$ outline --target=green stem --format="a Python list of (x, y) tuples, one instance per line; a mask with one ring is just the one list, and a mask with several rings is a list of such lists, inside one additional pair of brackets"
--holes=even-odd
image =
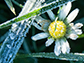
[(53, 52), (49, 53), (42, 52), (40, 53), (36, 53), (24, 54), (20, 54), (16, 56), (16, 58), (20, 58), (31, 57), (44, 58), (57, 59), (61, 60), (74, 61), (84, 61), (84, 54), (82, 53), (72, 53), (66, 54), (62, 54), (58, 56), (56, 56)]
[(23, 15), (24, 16), (14, 18), (5, 22), (5, 23), (0, 24), (0, 29), (8, 26), (13, 24), (14, 23), (27, 19), (33, 17), (37, 15), (39, 15), (48, 11), (49, 10), (51, 10), (58, 7), (63, 5), (69, 2), (69, 1), (73, 2), (71, 1), (76, 1), (74, 0), (62, 0), (64, 1), (56, 2), (52, 2), (48, 4), (36, 9), (32, 11), (27, 14)]

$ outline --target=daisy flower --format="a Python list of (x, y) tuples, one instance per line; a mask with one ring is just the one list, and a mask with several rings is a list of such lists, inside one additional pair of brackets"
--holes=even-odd
[(65, 5), (63, 5), (63, 7), (59, 9), (59, 13), (58, 16), (55, 16), (55, 15), (51, 10), (47, 11), (48, 14), (51, 20), (47, 20), (41, 17), (42, 16), (37, 16), (35, 20), (36, 22), (33, 23), (34, 26), (40, 30), (45, 31), (41, 33), (39, 33), (31, 37), (32, 39), (36, 41), (41, 39), (48, 38), (46, 42), (45, 43), (46, 47), (50, 46), (53, 42), (55, 42), (54, 51), (54, 52), (58, 57), (61, 53), (65, 54), (70, 52), (70, 48), (69, 44), (67, 40), (67, 38), (69, 38), (73, 40), (76, 40), (78, 37), (78, 35), (82, 34), (82, 30), (80, 28), (84, 25), (81, 23), (75, 23), (77, 24), (71, 23), (75, 18), (77, 15), (79, 11), (79, 9), (77, 8), (74, 10), (68, 15), (69, 12), (71, 8), (71, 2), (69, 2)]

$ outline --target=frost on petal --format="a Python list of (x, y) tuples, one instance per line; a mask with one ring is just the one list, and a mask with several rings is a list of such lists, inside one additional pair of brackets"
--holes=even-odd
[(35, 19), (38, 24), (43, 25), (41, 24), (43, 20), (46, 20), (40, 16), (37, 16)]
[(42, 22), (42, 26), (41, 27), (43, 31), (48, 31), (48, 28), (51, 22), (49, 20), (45, 20), (43, 21)]
[(75, 29), (76, 34), (81, 35), (82, 34), (82, 30), (78, 29)]
[(45, 44), (46, 46), (47, 47), (51, 45), (54, 41), (55, 40), (51, 38), (47, 40)]
[(75, 28), (74, 23), (70, 23), (69, 26), (71, 26), (71, 29), (76, 29), (76, 26)]
[(64, 20), (67, 15), (69, 12), (71, 8), (71, 2), (68, 2), (68, 4), (63, 6), (62, 10), (59, 11), (59, 16), (58, 14), (59, 20)]
[(68, 15), (67, 19), (67, 23), (69, 23), (73, 21), (78, 14), (79, 10), (80, 9), (76, 9), (74, 10)]
[(76, 40), (78, 38), (77, 34), (72, 33), (72, 34), (69, 35), (69, 38), (73, 40)]
[(33, 22), (33, 27), (34, 25), (37, 29), (42, 30), (42, 29), (37, 23)]
[(60, 40), (57, 39), (55, 42), (54, 52), (58, 57), (61, 53), (61, 49)]
[(35, 41), (46, 38), (50, 35), (47, 33), (39, 33), (31, 37), (32, 39), (33, 40)]
[(63, 54), (71, 52), (70, 51), (70, 47), (68, 41), (64, 38), (62, 38), (61, 41), (61, 46), (62, 52)]
[(67, 51), (65, 52), (69, 53), (70, 51), (70, 47), (68, 41), (66, 39), (66, 45)]
[(76, 28), (80, 28), (84, 25), (81, 23), (76, 23), (75, 26)]
[(47, 12), (51, 20), (54, 21), (55, 20), (55, 16), (53, 12), (50, 10), (48, 11)]
[[(47, 31), (48, 29), (49, 24), (50, 26), (51, 21), (49, 20), (47, 20), (41, 17), (42, 16), (38, 16), (34, 19), (37, 21), (32, 24), (36, 27), (36, 28), (40, 30)], [(37, 28), (37, 26), (38, 26), (38, 27)]]

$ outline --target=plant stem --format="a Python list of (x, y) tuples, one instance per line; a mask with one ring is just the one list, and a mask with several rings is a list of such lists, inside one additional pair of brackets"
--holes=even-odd
[(24, 15), (20, 17), (16, 17), (12, 19), (7, 21), (4, 23), (0, 24), (0, 29), (11, 25), (14, 23), (19, 22), (26, 19), (30, 19), (30, 18), (35, 16), (38, 15), (42, 14), (48, 11), (49, 10), (51, 10), (58, 7), (63, 5), (69, 2), (69, 1), (73, 2), (71, 1), (76, 1), (74, 0), (66, 0), (64, 1), (56, 2), (54, 1), (53, 3), (53, 1), (50, 3), (42, 6), (42, 7), (35, 9)]

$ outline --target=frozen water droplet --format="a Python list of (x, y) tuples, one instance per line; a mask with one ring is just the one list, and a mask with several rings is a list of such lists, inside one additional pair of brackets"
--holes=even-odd
[(9, 35), (12, 40), (15, 38), (15, 34), (14, 33), (10, 33)]
[(11, 48), (11, 46), (9, 44), (5, 45), (9, 48)]
[(9, 53), (9, 57), (12, 57), (13, 56), (12, 52), (10, 55)]

